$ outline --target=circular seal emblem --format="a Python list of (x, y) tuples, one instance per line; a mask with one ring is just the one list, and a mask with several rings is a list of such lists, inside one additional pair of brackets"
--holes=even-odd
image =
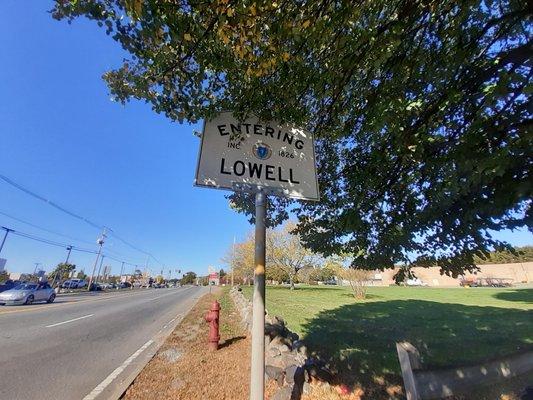
[(266, 144), (261, 142), (257, 142), (253, 147), (253, 154), (260, 160), (266, 160), (270, 158), (272, 154), (272, 151), (269, 145)]

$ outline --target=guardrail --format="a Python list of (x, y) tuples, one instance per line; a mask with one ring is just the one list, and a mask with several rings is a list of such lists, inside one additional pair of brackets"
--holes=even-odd
[(458, 367), (430, 371), (422, 368), (419, 352), (410, 342), (398, 342), (396, 346), (402, 373), (407, 400), (413, 400), (436, 399), (460, 394), (471, 393), (474, 387), (494, 383), (533, 371), (533, 350), (527, 352), (472, 366)]

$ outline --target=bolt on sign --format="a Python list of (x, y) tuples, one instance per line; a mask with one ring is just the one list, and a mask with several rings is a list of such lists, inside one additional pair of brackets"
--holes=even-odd
[(253, 116), (241, 123), (229, 112), (224, 112), (204, 124), (195, 181), (196, 186), (239, 191), (256, 191), (260, 189), (269, 194), (307, 200), (319, 200), (316, 172), (314, 142), (312, 134), (302, 129), (287, 124), (283, 125), (278, 123), (261, 121)]

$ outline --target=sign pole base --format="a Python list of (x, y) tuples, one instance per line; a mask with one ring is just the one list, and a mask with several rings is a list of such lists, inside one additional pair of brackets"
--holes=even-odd
[(265, 374), (265, 355), (264, 351), (265, 345), (265, 272), (266, 250), (266, 221), (267, 195), (262, 191), (258, 191), (255, 196), (255, 205), (256, 209), (255, 222), (255, 262), (254, 281), (253, 304), (252, 340), (251, 363), (250, 400), (264, 400)]

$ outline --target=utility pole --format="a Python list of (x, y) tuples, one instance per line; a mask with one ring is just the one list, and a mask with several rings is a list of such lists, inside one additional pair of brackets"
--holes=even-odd
[(2, 250), (6, 241), (8, 234), (14, 230), (2, 226), (2, 229), (6, 230), (1, 244), (0, 245), (0, 254)]
[(71, 252), (73, 248), (74, 247), (70, 245), (66, 247), (67, 251), (68, 251), (66, 259), (64, 263), (64, 264), (68, 264), (69, 259), (71, 254)]
[(104, 243), (106, 236), (106, 231), (105, 228), (101, 236), (97, 239), (97, 243), (99, 247), (91, 275), (88, 286), (88, 291), (90, 291), (92, 282), (93, 282), (94, 278), (94, 276), (97, 264), (102, 251), (102, 247)]
[[(65, 261), (64, 263), (65, 265), (68, 264), (68, 263), (73, 246), (70, 245), (66, 247), (67, 252), (67, 256)], [(51, 286), (53, 287), (56, 281), (58, 273), (59, 273), (59, 268), (57, 268), (56, 272), (53, 279), (52, 284)]]
[(265, 370), (265, 295), (265, 272), (266, 250), (266, 221), (267, 197), (264, 191), (260, 190), (255, 194), (255, 263), (254, 278), (252, 340), (251, 369), (250, 400), (264, 400)]
[(96, 280), (97, 284), (100, 279), (100, 275), (101, 269), (105, 255), (102, 255), (100, 262), (100, 263), (97, 276)]
[(232, 257), (231, 276), (231, 285), (233, 288), (234, 284), (234, 275), (235, 257), (235, 246), (236, 238), (234, 234), (233, 240)]
[(36, 262), (35, 264), (34, 262), (35, 268), (33, 274), (35, 277), (37, 270), (38, 266), (42, 264), (40, 262)]

